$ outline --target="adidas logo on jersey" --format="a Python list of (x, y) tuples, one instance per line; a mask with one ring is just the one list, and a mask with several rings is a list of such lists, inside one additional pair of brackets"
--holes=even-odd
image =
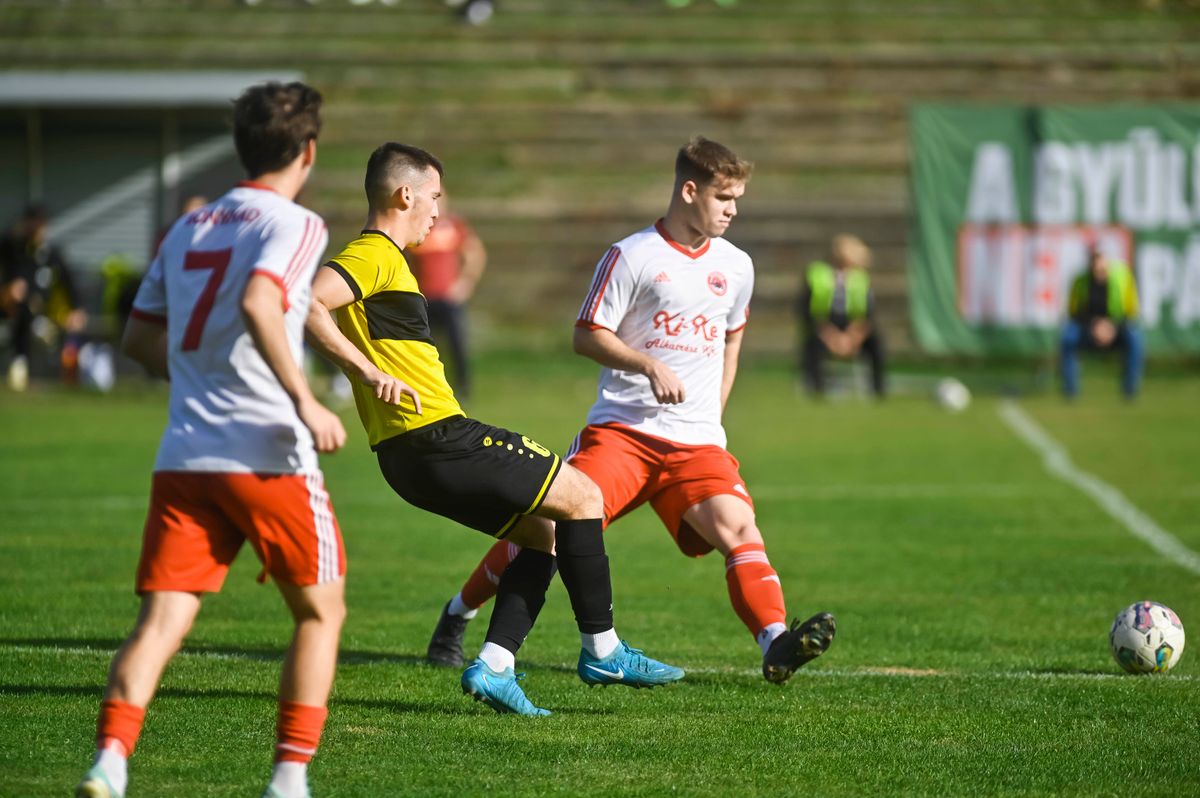
[(671, 280), (668, 274), (664, 271), (659, 273), (653, 282), (658, 283), (670, 282)]

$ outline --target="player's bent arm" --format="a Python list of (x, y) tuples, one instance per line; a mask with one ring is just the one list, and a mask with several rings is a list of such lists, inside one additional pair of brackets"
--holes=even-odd
[(726, 335), (725, 344), (723, 370), (721, 388), (721, 408), (723, 413), (729, 398), (736, 376), (739, 361), (740, 351), (744, 335), (744, 328)]
[(627, 345), (613, 332), (605, 328), (591, 328), (579, 326), (574, 328), (573, 341), (574, 351), (597, 362), (605, 367), (642, 374), (648, 378), (657, 401), (666, 404), (676, 404), (684, 401), (685, 395), (683, 383), (670, 367), (651, 355), (638, 352)]
[(312, 289), (312, 300), (305, 325), (306, 339), (321, 355), (344, 371), (356, 375), (361, 382), (373, 388), (376, 397), (390, 404), (399, 405), (404, 395), (410, 396), (417, 414), (421, 414), (421, 402), (417, 391), (395, 376), (387, 374), (372, 364), (360, 350), (343, 335), (331, 316), (332, 311), (350, 304), (357, 299), (343, 277), (331, 268), (323, 266), (317, 272)]
[(339, 418), (316, 400), (299, 366), (293, 358), (287, 339), (284, 320), (282, 287), (271, 278), (262, 274), (254, 274), (248, 281), (241, 300), (241, 309), (244, 321), (257, 350), (291, 399), (301, 420), (312, 433), (317, 450), (321, 452), (332, 452), (345, 444), (346, 433)]
[(148, 321), (131, 316), (127, 324), (122, 338), (121, 347), (122, 352), (140, 364), (155, 376), (165, 379), (169, 379), (167, 351), (167, 329), (165, 324)]

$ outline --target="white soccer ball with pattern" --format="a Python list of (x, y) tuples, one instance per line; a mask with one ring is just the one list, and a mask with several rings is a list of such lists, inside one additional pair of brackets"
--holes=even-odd
[(951, 412), (961, 412), (969, 406), (971, 399), (970, 391), (962, 382), (953, 378), (945, 378), (938, 382), (935, 389), (935, 399), (939, 406)]
[(1139, 601), (1122, 610), (1115, 619), (1111, 629), (1109, 638), (1112, 655), (1119, 665), (1128, 672), (1137, 674), (1166, 672), (1177, 664), (1184, 650), (1185, 640), (1184, 628), (1177, 614), (1165, 605), (1150, 601)]

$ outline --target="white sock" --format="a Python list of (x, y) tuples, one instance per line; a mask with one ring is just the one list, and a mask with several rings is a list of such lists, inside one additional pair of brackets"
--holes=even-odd
[(126, 757), (110, 749), (101, 749), (96, 752), (96, 756), (93, 764), (101, 769), (111, 785), (120, 795), (126, 791), (128, 778)]
[(764, 656), (765, 656), (772, 642), (778, 637), (788, 630), (786, 624), (780, 622), (776, 622), (770, 624), (760, 631), (757, 637), (757, 641), (761, 649)]
[(468, 619), (474, 618), (478, 612), (478, 608), (471, 608), (463, 602), (461, 591), (451, 599), (447, 610), (450, 614), (462, 617)]
[(598, 634), (580, 633), (582, 646), (593, 656), (599, 659), (604, 659), (611, 655), (620, 645), (620, 640), (614, 628)]
[(307, 784), (307, 763), (288, 761), (275, 762), (271, 780), (267, 788), (272, 788), (285, 798), (304, 798), (308, 795)]
[(478, 657), (495, 672), (502, 672), (507, 669), (515, 667), (515, 654), (494, 643), (486, 641)]

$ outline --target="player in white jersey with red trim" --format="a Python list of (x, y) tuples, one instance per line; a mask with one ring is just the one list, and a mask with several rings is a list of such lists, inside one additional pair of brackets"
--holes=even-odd
[[(606, 524), (649, 501), (686, 556), (701, 556), (716, 548), (726, 558), (726, 583), (733, 608), (762, 648), (764, 678), (777, 684), (786, 681), (797, 668), (827, 650), (837, 629), (832, 614), (819, 613), (788, 628), (781, 584), (768, 559), (750, 495), (728, 450), (721, 417), (734, 381), (753, 288), (753, 266), (750, 257), (722, 237), (735, 215), (752, 167), (722, 145), (699, 136), (678, 151), (672, 200), (663, 219), (613, 245), (600, 261), (575, 326), (574, 351), (602, 364), (598, 396), (569, 455), (569, 462), (596, 482), (604, 496)], [(445, 607), (428, 649), (430, 661), (457, 665), (467, 619), (495, 593), (495, 584), (516, 552), (512, 543), (496, 543), (461, 590)]]
[(114, 658), (98, 723), (96, 760), (77, 789), (77, 796), (108, 798), (125, 794), (127, 758), (133, 751), (161, 673), (189, 631), (205, 593), (218, 591), (237, 552), (247, 540), (263, 564), (262, 578), (272, 576), (295, 620), (295, 633), (285, 659), (280, 689), (275, 770), (265, 795), (289, 798), (308, 796), (307, 763), (314, 755), (325, 718), (344, 610), (345, 550), (317, 462), (317, 453), (341, 448), (347, 436), (338, 418), (315, 400), (301, 371), (304, 322), (308, 313), (313, 275), (328, 240), (323, 220), (293, 202), (315, 163), (321, 96), (303, 83), (267, 83), (248, 89), (234, 104), (234, 134), (239, 156), (251, 179), (214, 202), (181, 218), (168, 233), (138, 292), (123, 342), (126, 353), (171, 383), (168, 420), (156, 460), (136, 584), (142, 603), (137, 625)]

